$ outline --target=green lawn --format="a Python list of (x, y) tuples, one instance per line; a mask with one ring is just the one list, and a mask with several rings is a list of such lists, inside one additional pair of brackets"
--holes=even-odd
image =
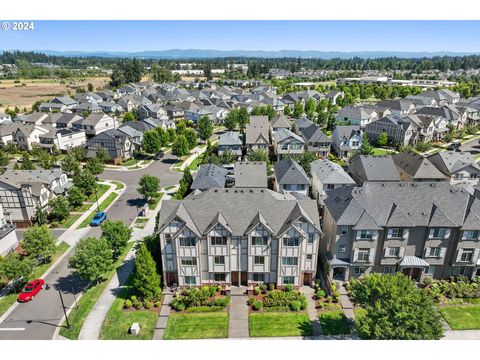
[(153, 203), (149, 203), (148, 206), (149, 210), (154, 210), (160, 201), (164, 194), (163, 192), (160, 192), (159, 196), (157, 197)]
[[(120, 292), (117, 298), (114, 302), (107, 315), (103, 324), (99, 338), (102, 340), (152, 340), (154, 329), (158, 318), (157, 313), (149, 310), (124, 311), (123, 306), (124, 300), (130, 297), (133, 288), (127, 284)], [(132, 336), (127, 332), (134, 321), (140, 324), (140, 334), (137, 336)]]
[(135, 221), (135, 222), (134, 226), (138, 228), (143, 229), (146, 225), (149, 219), (144, 217), (137, 217)]
[(111, 181), (115, 186), (116, 184), (116, 190), (120, 190), (124, 188), (125, 187), (124, 183), (117, 181)]
[(136, 161), (138, 160), (131, 158), (133, 159), (128, 159), (128, 160), (121, 163), (120, 165), (123, 166), (131, 166), (135, 165), (140, 161)]
[(395, 153), (395, 151), (387, 149), (381, 148), (374, 148), (372, 154), (372, 155), (376, 156), (387, 155)]
[(67, 229), (71, 226), (81, 217), (82, 213), (77, 213), (73, 214), (71, 213), (66, 219), (59, 223), (57, 227), (55, 228), (62, 228)]
[(115, 265), (115, 269), (111, 271), (107, 276), (107, 280), (98, 284), (92, 284), (81, 297), (78, 301), (78, 308), (75, 308), (70, 312), (69, 317), (71, 328), (67, 330), (63, 325), (59, 334), (72, 340), (78, 339), (78, 336), (86, 318), (108, 284), (110, 280), (116, 272), (116, 268), (122, 264), (123, 260), (133, 245), (131, 241), (120, 256)]
[(323, 334), (326, 335), (341, 335), (350, 333), (350, 329), (347, 320), (344, 315), (342, 310), (335, 310), (331, 311), (322, 312), (319, 314), (319, 318)]
[(165, 186), (164, 190), (167, 191), (171, 189), (175, 188), (175, 185), (171, 185), (166, 187)]
[[(118, 197), (118, 193), (112, 192), (101, 204), (100, 202), (99, 209), (101, 211), (105, 211), (105, 209)], [(79, 228), (83, 228), (88, 226), (93, 218), (96, 212), (96, 208), (78, 227)]]
[(81, 207), (75, 210), (76, 211), (81, 212), (85, 212), (89, 210), (90, 208), (94, 203), (83, 203)]
[[(110, 186), (105, 184), (97, 184), (97, 195), (99, 200), (105, 192), (110, 188)], [(84, 201), (92, 203), (96, 202), (96, 198), (95, 193), (93, 193)]]
[(168, 340), (179, 339), (193, 339), (216, 338), (226, 338), (228, 335), (228, 313), (200, 313), (178, 314), (171, 314), (168, 319), (167, 326), (165, 330), (164, 339)]
[[(57, 246), (56, 252), (49, 263), (42, 264), (34, 268), (29, 278), (32, 279), (36, 279), (42, 276), (55, 261), (63, 254), (69, 249), (69, 245), (67, 243), (63, 242)], [(15, 302), (19, 293), (13, 293), (1, 298), (0, 299), (0, 316), (11, 307)]]
[(196, 171), (198, 167), (200, 159), (199, 160), (199, 156), (195, 158), (188, 167), (190, 170), (191, 171)]
[(250, 337), (266, 337), (289, 336), (312, 336), (312, 330), (311, 323), (306, 313), (251, 313), (249, 316), (249, 331)]
[(465, 306), (450, 306), (440, 307), (439, 310), (442, 315), (447, 322), (453, 330), (459, 330), (480, 329), (480, 305), (469, 305)]

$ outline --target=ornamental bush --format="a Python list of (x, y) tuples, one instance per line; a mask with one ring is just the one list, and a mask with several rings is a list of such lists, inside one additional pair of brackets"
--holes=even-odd
[(306, 301), (306, 297), (296, 290), (294, 291), (286, 291), (275, 290), (268, 292), (263, 301), (265, 306), (265, 307), (282, 306), (289, 306), (293, 301), (297, 301), (301, 304), (302, 301)]
[(249, 298), (247, 303), (249, 304), (247, 305), (253, 305), (253, 303), (257, 300), (253, 297), (251, 297)]
[(258, 300), (254, 301), (253, 305), (253, 309), (255, 310), (259, 310), (263, 308), (263, 302), (261, 301), (256, 301)]
[(318, 290), (317, 290), (316, 294), (316, 298), (319, 299), (323, 298), (326, 294), (324, 290), (320, 289)]
[(299, 311), (301, 307), (301, 302), (299, 301), (292, 301), (290, 304), (290, 309), (294, 311)]
[(132, 301), (128, 299), (127, 298), (124, 302), (124, 306), (122, 306), (126, 309), (128, 309), (132, 307)]

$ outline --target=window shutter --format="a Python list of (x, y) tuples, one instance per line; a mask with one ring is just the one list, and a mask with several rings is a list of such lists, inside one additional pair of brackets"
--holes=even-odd
[(357, 261), (358, 259), (358, 248), (355, 248), (354, 251), (353, 261)]
[(361, 231), (357, 230), (359, 231), (356, 231), (356, 238), (358, 241), (361, 237), (360, 236)]
[(462, 249), (458, 249), (460, 250), (457, 250), (457, 253), (456, 262), (460, 262), (462, 254)]
[(384, 252), (384, 257), (391, 257), (389, 256), (389, 252), (390, 248), (389, 247), (385, 247)]
[(467, 231), (462, 231), (462, 240), (465, 240), (466, 238)]
[(369, 263), (374, 263), (374, 261), (375, 249), (373, 248), (371, 248), (369, 252)]
[(399, 257), (402, 258), (403, 258), (404, 254), (405, 247), (401, 247), (399, 253)]
[(451, 231), (450, 229), (446, 229), (444, 238), (447, 239), (450, 237), (450, 233)]
[(409, 229), (405, 229), (403, 235), (403, 239), (406, 240), (408, 239), (409, 233)]
[(387, 238), (391, 238), (392, 236), (393, 230), (392, 229), (388, 229), (387, 236)]
[(428, 238), (433, 238), (434, 229), (430, 229), (429, 232)]
[(379, 235), (379, 231), (375, 231), (374, 234), (374, 236), (372, 236), (372, 240), (378, 240)]
[(425, 247), (424, 252), (424, 258), (430, 257), (428, 256), (430, 249), (429, 247)]
[(480, 250), (480, 248), (479, 250), (478, 248), (474, 250), (473, 259), (473, 261), (472, 262), (476, 264), (477, 260), (478, 262), (478, 258)]
[(445, 247), (442, 247), (440, 251), (440, 253), (439, 258), (443, 258), (445, 257), (446, 249)]

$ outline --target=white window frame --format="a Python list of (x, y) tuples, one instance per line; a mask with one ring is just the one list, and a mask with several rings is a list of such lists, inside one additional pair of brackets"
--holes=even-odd
[(282, 265), (285, 266), (298, 266), (298, 257), (282, 257)]
[[(214, 256), (214, 265), (225, 265), (225, 256), (221, 255), (218, 255)], [(221, 262), (216, 261), (218, 260), (221, 260)]]
[(340, 234), (341, 236), (345, 236), (348, 235), (348, 225), (341, 225)]
[(346, 253), (347, 247), (346, 245), (339, 245), (338, 249), (338, 253)]
[[(265, 265), (265, 256), (254, 256), (254, 265)], [(261, 259), (261, 261), (259, 262), (256, 261), (258, 260)]]

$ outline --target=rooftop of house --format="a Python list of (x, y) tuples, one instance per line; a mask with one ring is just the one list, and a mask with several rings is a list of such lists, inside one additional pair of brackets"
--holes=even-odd
[(344, 185), (346, 184), (355, 185), (355, 182), (342, 167), (338, 164), (326, 159), (320, 159), (312, 162), (310, 172), (313, 178), (315, 177), (324, 184), (340, 184)]
[(235, 187), (246, 188), (267, 188), (267, 168), (265, 162), (260, 162), (252, 161), (254, 162), (245, 161), (243, 162), (235, 162)]
[(292, 184), (299, 184), (310, 185), (310, 181), (303, 167), (296, 162), (290, 158), (286, 158), (274, 164), (274, 169), (276, 181), (281, 185)]
[(460, 227), (464, 230), (480, 230), (480, 200), (475, 198), (464, 189), (454, 187), (447, 182), (365, 182), (362, 187), (349, 186), (331, 190), (324, 201), (326, 208), (333, 218), (337, 225), (351, 225), (356, 230), (362, 229), (367, 230), (377, 230), (383, 227), (413, 227), (417, 226), (432, 227)]
[(429, 156), (428, 159), (436, 165), (439, 170), (445, 174), (450, 175), (470, 166), (480, 171), (480, 167), (473, 157), (473, 155), (469, 152), (443, 151), (441, 151)]
[(383, 156), (363, 155), (359, 155), (350, 161), (349, 171), (356, 180), (362, 181), (399, 181), (400, 177), (392, 158), (390, 155)]
[(224, 188), (228, 171), (221, 167), (211, 164), (205, 164), (199, 168), (192, 183), (191, 188), (193, 190), (206, 190), (214, 188)]
[(213, 226), (220, 224), (234, 236), (244, 236), (258, 225), (262, 225), (275, 236), (280, 236), (290, 229), (294, 223), (300, 219), (308, 221), (320, 232), (319, 216), (316, 201), (305, 198), (300, 199), (290, 194), (281, 194), (268, 189), (258, 189), (235, 188), (231, 189), (213, 189), (200, 193), (191, 194), (182, 201), (166, 200), (162, 203), (159, 222), (160, 233), (173, 219), (179, 219), (184, 222), (186, 227), (200, 237), (207, 233)]
[(242, 141), (241, 141), (239, 132), (233, 131), (227, 131), (219, 136), (219, 145), (226, 145), (224, 146), (233, 145), (242, 145)]
[(445, 180), (446, 178), (442, 172), (438, 170), (436, 166), (432, 164), (429, 159), (418, 154), (411, 152), (405, 152), (403, 153), (394, 154), (392, 158), (396, 166), (413, 178), (415, 180)]

